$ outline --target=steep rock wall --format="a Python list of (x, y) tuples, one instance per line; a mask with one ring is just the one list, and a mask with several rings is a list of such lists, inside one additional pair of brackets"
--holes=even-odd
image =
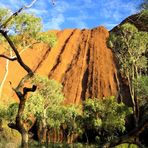
[[(96, 28), (90, 30), (86, 29), (81, 30), (77, 29), (66, 29), (62, 31), (56, 31), (58, 38), (58, 42), (56, 46), (50, 49), (47, 45), (42, 44), (38, 44), (33, 47), (33, 49), (28, 49), (21, 54), (24, 61), (36, 72), (42, 75), (47, 75), (50, 79), (54, 79), (63, 84), (63, 90), (66, 99), (66, 103), (74, 103), (78, 104), (82, 100), (89, 98), (110, 96), (112, 95), (116, 96), (118, 91), (118, 85), (119, 87), (117, 76), (117, 71), (112, 51), (106, 47), (106, 40), (109, 35), (108, 31), (104, 27), (100, 27)], [(9, 81), (11, 81), (14, 87), (25, 74), (25, 71), (15, 62), (10, 62), (9, 67), (9, 71), (7, 79), (2, 93), (8, 96), (14, 97), (14, 93), (9, 85)], [(3, 77), (5, 64), (5, 60), (0, 58), (0, 83)]]

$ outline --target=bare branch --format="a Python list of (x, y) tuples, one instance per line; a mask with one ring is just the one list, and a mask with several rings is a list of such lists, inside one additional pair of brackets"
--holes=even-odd
[(24, 100), (26, 96), (28, 93), (29, 92), (35, 92), (37, 88), (36, 84), (35, 86), (34, 84), (31, 88), (25, 87), (23, 89), (23, 94), (20, 90), (19, 92), (18, 90), (13, 88), (13, 89), (17, 95), (20, 101)]
[(10, 127), (12, 129), (18, 130), (18, 129), (15, 123), (8, 123), (8, 127)]
[(2, 30), (0, 30), (0, 32), (5, 38), (14, 52), (17, 58), (18, 63), (31, 75), (33, 75), (33, 71), (24, 63), (17, 49), (14, 44), (11, 40), (7, 34), (8, 33)]
[(24, 8), (28, 8), (32, 7), (32, 5), (38, 0), (33, 0), (29, 5), (25, 5)]
[(5, 55), (1, 54), (0, 53), (0, 57), (7, 59), (11, 61), (13, 61), (17, 60), (17, 57), (9, 57)]
[(21, 8), (16, 12), (11, 15), (0, 27), (1, 28), (5, 29), (6, 28), (8, 23), (12, 20), (12, 18), (18, 15), (24, 8), (23, 6), (22, 8)]
[[(3, 54), (0, 54), (0, 57), (7, 59), (11, 61), (13, 61), (17, 60), (17, 57), (15, 56), (9, 57)], [(18, 53), (21, 55), (27, 48), (29, 48), (34, 45), (40, 42), (35, 42), (31, 44), (30, 44)]]
[(28, 92), (35, 92), (37, 87), (38, 86), (33, 85), (32, 88), (30, 88), (24, 87), (23, 90), (23, 96), (26, 96)]
[(6, 28), (8, 23), (16, 16), (20, 13), (25, 9), (29, 8), (38, 0), (33, 0), (29, 5), (25, 5), (17, 11), (10, 16), (0, 27), (1, 28), (5, 29)]

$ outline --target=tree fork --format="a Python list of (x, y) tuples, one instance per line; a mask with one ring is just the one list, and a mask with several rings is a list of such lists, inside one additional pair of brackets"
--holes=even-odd
[(2, 30), (0, 30), (0, 32), (5, 38), (14, 52), (16, 55), (18, 63), (24, 68), (27, 72), (28, 73), (31, 75), (33, 75), (33, 71), (24, 63), (17, 49), (14, 44), (11, 40), (7, 34), (7, 32)]

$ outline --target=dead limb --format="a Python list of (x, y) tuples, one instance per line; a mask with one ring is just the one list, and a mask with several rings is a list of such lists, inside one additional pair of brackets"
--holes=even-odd
[(11, 61), (13, 61), (17, 60), (17, 57), (9, 57), (5, 55), (1, 54), (0, 53), (0, 57), (7, 59)]
[(147, 126), (148, 128), (148, 120), (143, 121), (145, 122), (140, 123), (138, 127), (134, 128), (132, 131), (125, 135), (121, 137), (114, 139), (114, 140), (103, 145), (103, 148), (107, 148), (114, 147), (120, 144), (126, 143), (135, 144), (139, 146), (140, 148), (144, 148), (143, 147), (139, 142), (140, 141), (136, 141), (136, 137), (137, 137), (144, 131)]

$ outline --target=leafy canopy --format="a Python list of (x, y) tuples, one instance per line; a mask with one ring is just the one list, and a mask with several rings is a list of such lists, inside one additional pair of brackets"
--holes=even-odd
[[(132, 113), (132, 112), (131, 108), (128, 108), (125, 104), (116, 102), (114, 97), (108, 97), (110, 98), (100, 99), (88, 99), (84, 102), (84, 106), (83, 119), (84, 125), (86, 129), (90, 129), (95, 131), (99, 134), (101, 130), (102, 131), (107, 132), (106, 138), (112, 136), (114, 136), (118, 131), (120, 132), (124, 132), (125, 130), (125, 120), (126, 116)], [(99, 135), (101, 136), (103, 136), (104, 135)]]
[[(48, 43), (51, 47), (56, 44), (57, 40), (57, 38), (55, 34), (53, 33), (41, 33), (42, 29), (42, 25), (41, 18), (36, 17), (34, 14), (24, 12), (11, 19), (10, 21), (7, 25), (5, 29), (6, 30), (8, 31), (9, 35), (9, 36), (15, 45), (16, 47), (20, 48), (31, 47), (31, 45), (32, 45), (39, 42), (43, 42)], [(6, 9), (0, 8), (0, 25), (1, 25), (6, 22), (6, 21), (11, 14), (12, 16), (12, 11), (8, 9)], [(5, 42), (6, 45), (7, 41), (2, 37), (4, 36), (0, 35), (0, 42)]]
[(119, 62), (121, 72), (125, 75), (127, 76), (130, 72), (131, 74), (133, 73), (133, 69), (130, 67), (133, 65), (137, 67), (139, 69), (146, 69), (147, 67), (147, 59), (145, 56), (146, 51), (147, 53), (148, 37), (148, 33), (146, 32), (138, 31), (138, 30), (134, 25), (127, 23), (121, 26), (118, 32), (119, 33), (111, 33), (109, 38), (108, 43), (109, 47), (112, 48)]
[[(62, 103), (64, 97), (62, 93), (62, 85), (61, 85), (54, 80), (50, 80), (46, 77), (41, 76), (37, 75), (35, 75), (32, 79), (32, 83), (37, 86), (38, 90), (37, 88), (36, 92), (32, 93), (31, 94), (26, 103), (25, 108), (25, 112), (30, 114), (31, 113), (36, 116), (40, 118), (42, 118), (47, 115), (47, 109)], [(44, 115), (45, 113), (46, 115)]]

